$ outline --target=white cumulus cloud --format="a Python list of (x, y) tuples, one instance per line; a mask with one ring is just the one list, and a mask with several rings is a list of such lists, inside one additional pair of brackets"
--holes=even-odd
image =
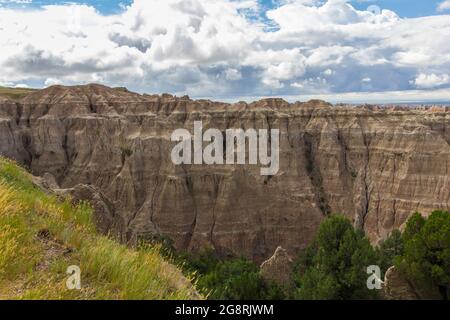
[(433, 88), (448, 84), (450, 83), (450, 77), (448, 74), (444, 74), (438, 75), (433, 73), (431, 74), (421, 74), (414, 80), (414, 84), (419, 88)]
[(195, 96), (222, 98), (250, 96), (305, 94), (326, 94), (368, 91), (377, 92), (450, 87), (445, 75), (450, 74), (450, 19), (446, 15), (409, 19), (401, 18), (392, 11), (382, 10), (379, 14), (358, 10), (344, 0), (282, 0), (275, 8), (264, 12), (257, 0), (134, 0), (122, 13), (104, 16), (89, 5), (74, 4), (54, 5), (31, 9), (0, 7), (0, 83), (25, 84), (36, 86), (98, 82), (113, 86), (126, 86), (133, 90), (149, 92), (170, 92)]
[(450, 10), (450, 0), (446, 0), (442, 1), (442, 2), (438, 4), (438, 11), (443, 11)]

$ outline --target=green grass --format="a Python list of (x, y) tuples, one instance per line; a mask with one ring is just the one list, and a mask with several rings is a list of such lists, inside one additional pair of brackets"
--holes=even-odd
[[(11, 161), (0, 157), (0, 299), (189, 299), (197, 297), (191, 283), (182, 274), (180, 270), (166, 261), (161, 255), (158, 247), (144, 246), (137, 249), (132, 249), (96, 232), (92, 219), (92, 211), (88, 204), (83, 203), (74, 207), (68, 199), (63, 201), (52, 195), (48, 195), (33, 185), (28, 173)], [(81, 269), (82, 290), (68, 290), (66, 286), (67, 275), (65, 270), (72, 265), (78, 265)]]
[(27, 95), (35, 91), (36, 91), (36, 89), (22, 88), (14, 88), (0, 87), (0, 97), (3, 97), (8, 98), (14, 100), (19, 100), (23, 98)]

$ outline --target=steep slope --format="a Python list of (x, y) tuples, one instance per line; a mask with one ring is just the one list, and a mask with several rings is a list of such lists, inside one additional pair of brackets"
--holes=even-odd
[[(165, 262), (156, 250), (149, 247), (138, 250), (130, 249), (104, 236), (98, 235), (91, 220), (91, 210), (85, 203), (74, 207), (68, 201), (62, 202), (54, 196), (47, 194), (32, 184), (30, 175), (10, 161), (0, 158), (0, 299), (176, 299), (199, 298), (192, 286), (177, 268)], [(81, 290), (68, 290), (66, 283), (69, 276), (66, 272), (68, 267), (74, 265), (81, 269)]]
[[(418, 210), (426, 214), (436, 209), (450, 210), (450, 108), (381, 108), (373, 106), (332, 106), (322, 101), (290, 104), (280, 99), (267, 99), (252, 103), (229, 104), (204, 100), (195, 101), (185, 97), (139, 95), (123, 89), (114, 89), (98, 85), (71, 87), (54, 86), (28, 95), (20, 102), (0, 101), (0, 153), (28, 166), (36, 176), (51, 173), (61, 187), (68, 188), (80, 183), (93, 185), (104, 193), (113, 204), (116, 218), (111, 227), (120, 233), (124, 241), (135, 241), (138, 236), (152, 237), (162, 235), (172, 238), (176, 248), (194, 250), (211, 246), (223, 254), (245, 255), (258, 261), (268, 258), (279, 245), (293, 255), (309, 242), (322, 219), (330, 213), (342, 213), (351, 218), (358, 227), (363, 228), (374, 242), (384, 238), (392, 229), (401, 227), (409, 215)], [(170, 156), (174, 143), (169, 140), (174, 129), (185, 128), (192, 132), (193, 122), (201, 119), (204, 128), (216, 128), (224, 131), (228, 128), (280, 128), (280, 170), (276, 176), (260, 176), (260, 167), (255, 165), (229, 166), (173, 165)]]

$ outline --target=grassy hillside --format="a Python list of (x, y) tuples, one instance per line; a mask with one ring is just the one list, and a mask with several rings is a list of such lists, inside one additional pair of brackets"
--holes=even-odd
[(19, 100), (27, 95), (37, 90), (36, 89), (20, 88), (14, 88), (0, 87), (0, 97), (3, 97), (8, 98), (14, 100)]
[[(32, 184), (28, 173), (13, 162), (0, 157), (0, 299), (183, 299), (196, 297), (191, 284), (176, 267), (167, 263), (156, 248), (147, 247), (137, 250), (131, 249), (97, 233), (91, 219), (91, 208), (85, 204), (74, 207), (69, 201), (61, 202), (55, 196), (46, 194)], [(67, 268), (72, 265), (78, 265), (81, 269), (82, 290), (67, 290), (66, 283), (68, 277)]]

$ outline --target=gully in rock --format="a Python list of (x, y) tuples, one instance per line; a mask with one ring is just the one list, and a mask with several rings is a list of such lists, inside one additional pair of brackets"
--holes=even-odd
[[(225, 134), (226, 155), (224, 160), (224, 138), (221, 130), (210, 128), (203, 133), (202, 121), (194, 121), (194, 136), (187, 129), (178, 129), (173, 132), (171, 136), (171, 140), (180, 142), (172, 149), (171, 158), (173, 163), (177, 165), (184, 164), (214, 164), (223, 165), (225, 161), (226, 165), (232, 165), (236, 163), (240, 165), (246, 164), (246, 160), (247, 140), (248, 142), (248, 164), (255, 165), (259, 163), (263, 166), (268, 166), (260, 170), (262, 176), (272, 176), (277, 174), (279, 170), (279, 129), (270, 129), (270, 138), (267, 129), (248, 129), (245, 131), (242, 129), (226, 129)], [(203, 150), (203, 142), (211, 142), (206, 146)], [(270, 143), (270, 155), (268, 152), (268, 146)], [(193, 145), (193, 157), (192, 154), (192, 143)]]

